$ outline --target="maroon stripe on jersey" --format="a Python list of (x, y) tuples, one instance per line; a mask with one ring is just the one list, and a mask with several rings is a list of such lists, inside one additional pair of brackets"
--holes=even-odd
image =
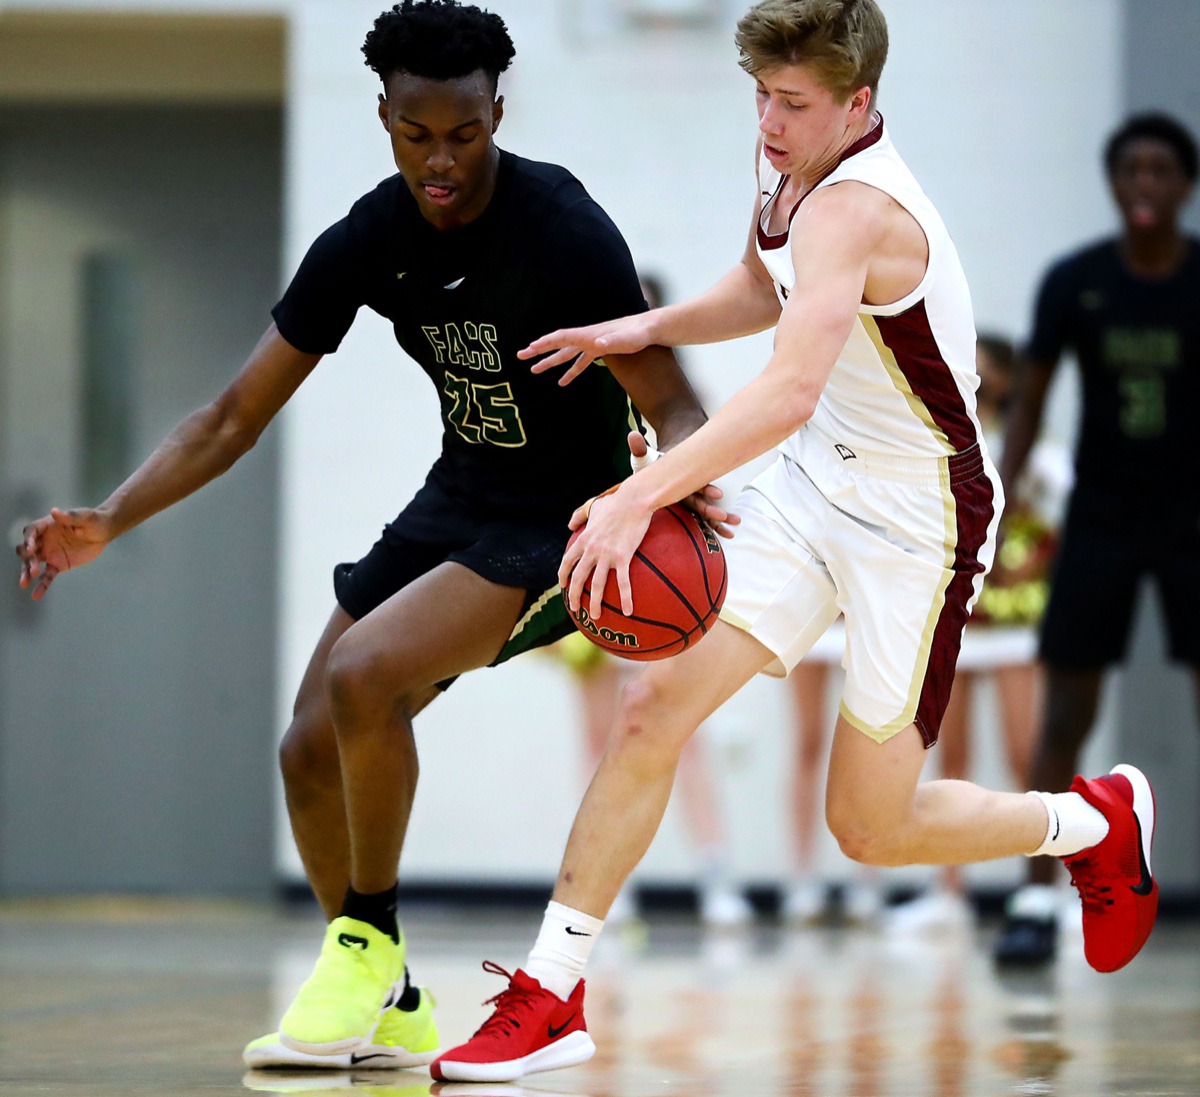
[(955, 453), (963, 452), (979, 442), (977, 430), (968, 412), (962, 395), (934, 337), (928, 317), (925, 301), (922, 300), (901, 314), (889, 317), (879, 316), (874, 317), (883, 342), (892, 352), (899, 368), (915, 395), (923, 401), (934, 422), (944, 433)]
[[(794, 206), (788, 215), (787, 226), (783, 232), (774, 235), (767, 233), (763, 226), (761, 212), (757, 227), (757, 238), (759, 246), (764, 250), (772, 250), (780, 248), (787, 242), (792, 221), (804, 200), (822, 182), (848, 159), (874, 145), (880, 141), (883, 135), (884, 127), (882, 116), (880, 116), (878, 124), (870, 131), (849, 147), (836, 163)], [(787, 177), (783, 176), (771, 200), (777, 200)]]
[(950, 457), (950, 488), (955, 502), (956, 524), (956, 541), (952, 576), (945, 593), (945, 600), (935, 627), (915, 721), (926, 747), (932, 747), (937, 740), (941, 724), (949, 699), (975, 578), (986, 570), (979, 558), (994, 514), (994, 487), (984, 467), (980, 451)]

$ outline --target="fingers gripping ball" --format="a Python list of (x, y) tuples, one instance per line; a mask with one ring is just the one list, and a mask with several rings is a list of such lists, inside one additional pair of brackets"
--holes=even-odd
[[(679, 503), (657, 510), (629, 568), (634, 610), (631, 616), (623, 615), (615, 573), (608, 575), (600, 620), (593, 620), (585, 603), (572, 617), (576, 627), (594, 643), (612, 653), (633, 660), (649, 661), (675, 656), (700, 639), (713, 625), (723, 603), (727, 587), (727, 568), (719, 537), (703, 520)], [(578, 529), (572, 536), (572, 542), (583, 531)]]

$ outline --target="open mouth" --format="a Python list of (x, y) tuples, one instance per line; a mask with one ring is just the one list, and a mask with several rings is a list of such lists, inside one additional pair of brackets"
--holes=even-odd
[(1128, 210), (1128, 216), (1131, 223), (1136, 226), (1144, 228), (1154, 227), (1159, 221), (1159, 211), (1152, 203), (1142, 201), (1132, 203)]
[(429, 200), (439, 205), (444, 205), (453, 200), (457, 188), (451, 184), (424, 182), (421, 186)]

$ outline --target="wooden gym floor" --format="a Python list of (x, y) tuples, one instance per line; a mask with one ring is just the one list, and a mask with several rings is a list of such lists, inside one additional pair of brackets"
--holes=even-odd
[[(1050, 976), (1000, 981), (986, 958), (989, 929), (932, 941), (900, 940), (864, 931), (759, 929), (744, 935), (705, 935), (685, 921), (664, 921), (600, 941), (589, 978), (588, 1019), (600, 1051), (591, 1064), (506, 1086), (436, 1086), (418, 1072), (275, 1076), (242, 1070), (241, 1044), (269, 1029), (316, 956), (322, 929), (314, 913), (285, 916), (263, 908), (197, 903), (87, 902), (0, 905), (0, 1092), (4, 1097), (244, 1094), (248, 1091), (362, 1093), (390, 1097), (469, 1093), (476, 1097), (563, 1094), (591, 1097), (979, 1097), (986, 1095), (1165, 1095), (1195, 1097), (1200, 1091), (1200, 926), (1162, 925), (1138, 961), (1117, 976), (1095, 976), (1074, 947)], [(520, 962), (536, 928), (537, 916), (421, 910), (406, 913), (413, 975), (437, 993), (443, 1042), (469, 1036), (485, 1014), (479, 1003), (501, 987), (478, 966), (485, 957), (510, 967)]]

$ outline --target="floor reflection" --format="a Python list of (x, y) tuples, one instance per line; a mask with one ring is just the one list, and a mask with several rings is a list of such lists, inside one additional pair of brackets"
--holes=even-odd
[[(238, 1056), (243, 1042), (268, 1030), (307, 973), (321, 941), (318, 921), (249, 913), (232, 920), (228, 911), (92, 923), (6, 914), (0, 906), (0, 1084), (6, 1097), (51, 1093), (96, 1097), (143, 1094), (368, 1093), (389, 1097), (466, 1094), (476, 1097), (935, 1097), (1158, 1095), (1196, 1097), (1200, 1086), (1200, 929), (1164, 926), (1131, 970), (1101, 978), (1070, 953), (1047, 976), (999, 980), (988, 961), (986, 935), (961, 934), (932, 942), (826, 928), (797, 933), (767, 928), (737, 935), (704, 935), (686, 922), (666, 923), (604, 941), (589, 974), (588, 1022), (600, 1050), (592, 1063), (510, 1085), (435, 1084), (419, 1072), (243, 1072)], [(452, 1044), (475, 1029), (486, 1013), (480, 1003), (497, 989), (478, 966), (485, 956), (507, 964), (520, 959), (535, 917), (417, 916), (407, 919), (414, 977), (437, 991), (442, 1041)]]

